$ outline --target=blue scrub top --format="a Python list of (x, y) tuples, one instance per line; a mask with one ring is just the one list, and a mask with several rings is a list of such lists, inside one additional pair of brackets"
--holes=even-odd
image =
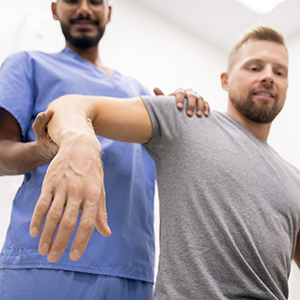
[[(11, 221), (0, 257), (0, 268), (37, 268), (58, 269), (122, 277), (126, 278), (153, 282), (154, 252), (153, 207), (155, 171), (154, 163), (141, 145), (119, 142), (99, 137), (104, 153), (103, 158), (107, 204), (108, 218), (112, 233), (111, 237), (105, 238), (95, 229), (85, 252), (80, 260), (75, 262), (69, 259), (69, 250), (74, 239), (77, 227), (69, 242), (65, 252), (57, 263), (50, 263), (45, 256), (38, 254), (38, 248), (39, 238), (32, 238), (29, 234), (29, 227), (34, 208), (40, 193), (42, 182), (48, 165), (41, 166), (25, 175), (24, 181), (13, 202)], [(48, 54), (40, 52), (20, 52), (9, 57), (4, 63), (0, 71), (0, 106), (8, 111), (16, 118), (20, 125), (24, 143), (36, 140), (32, 125), (38, 113), (46, 110), (48, 104), (55, 99), (63, 95), (70, 94), (97, 95), (113, 97), (126, 98), (149, 94), (149, 92), (135, 80), (124, 76), (117, 72), (111, 77), (104, 74), (92, 64), (81, 57), (69, 48), (55, 54)]]

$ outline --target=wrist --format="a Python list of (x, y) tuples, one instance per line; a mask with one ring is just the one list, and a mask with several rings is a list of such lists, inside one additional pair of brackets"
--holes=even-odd
[(61, 134), (61, 142), (59, 147), (59, 151), (70, 151), (74, 152), (81, 151), (87, 151), (89, 152), (93, 151), (99, 155), (99, 151), (101, 151), (100, 144), (95, 134), (92, 130), (81, 132), (70, 130), (68, 130)]
[(27, 143), (29, 147), (33, 147), (34, 149), (35, 157), (36, 157), (38, 161), (36, 162), (40, 165), (43, 165), (48, 163), (52, 160), (55, 155), (50, 155), (49, 151), (45, 150), (43, 146), (38, 142), (40, 141), (34, 141), (36, 142)]

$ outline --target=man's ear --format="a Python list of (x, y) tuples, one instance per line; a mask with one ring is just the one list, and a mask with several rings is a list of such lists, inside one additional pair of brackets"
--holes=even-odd
[(53, 2), (51, 4), (52, 15), (54, 20), (58, 20), (57, 11), (57, 3)]
[(109, 23), (111, 19), (112, 6), (108, 6), (108, 10), (107, 23)]
[(229, 74), (227, 72), (223, 72), (225, 73), (222, 73), (220, 77), (221, 79), (221, 83), (223, 90), (228, 91), (229, 79)]

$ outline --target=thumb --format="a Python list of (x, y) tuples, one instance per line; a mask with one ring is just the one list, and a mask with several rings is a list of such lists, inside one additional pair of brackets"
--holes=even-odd
[(103, 236), (108, 237), (111, 235), (111, 231), (108, 225), (108, 217), (106, 207), (106, 199), (104, 185), (102, 188), (100, 203), (97, 214), (96, 219), (96, 224), (95, 224), (97, 229)]
[(156, 95), (164, 95), (164, 94), (161, 89), (160, 89), (157, 87), (156, 86), (153, 90), (153, 91), (155, 94)]
[(53, 111), (52, 109), (48, 109), (47, 111), (39, 113), (36, 117), (36, 118), (33, 124), (33, 128), (36, 132), (37, 131), (41, 128), (45, 128), (52, 117), (54, 112)]

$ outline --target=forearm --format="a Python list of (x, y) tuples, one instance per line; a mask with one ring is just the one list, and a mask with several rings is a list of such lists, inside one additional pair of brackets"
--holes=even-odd
[(16, 175), (25, 174), (36, 168), (49, 162), (51, 159), (41, 156), (38, 151), (36, 142), (30, 142), (26, 143), (8, 140), (4, 140), (0, 142), (0, 176), (7, 175)]
[(69, 95), (60, 98), (51, 103), (48, 107), (54, 111), (53, 116), (48, 125), (48, 132), (52, 139), (60, 146), (63, 140), (68, 141), (78, 136), (94, 137), (94, 132), (92, 128), (87, 122), (90, 118), (94, 126), (96, 134), (108, 138), (120, 141), (140, 143), (146, 143), (151, 138), (152, 132), (152, 127), (149, 115), (141, 99), (140, 98), (122, 99), (103, 97), (96, 97), (73, 95)]

